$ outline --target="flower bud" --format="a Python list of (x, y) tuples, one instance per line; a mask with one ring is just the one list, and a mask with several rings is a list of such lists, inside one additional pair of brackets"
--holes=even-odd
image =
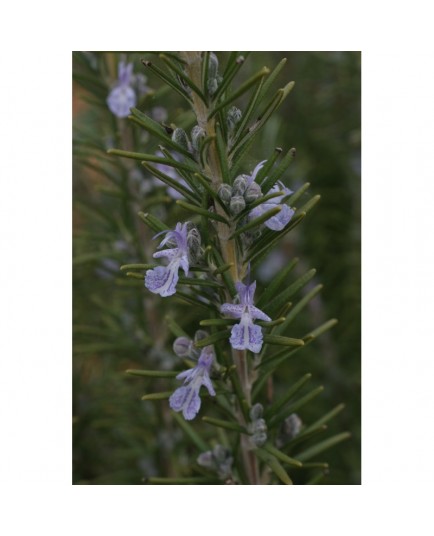
[(251, 438), (252, 443), (253, 442), (255, 446), (260, 447), (264, 445), (266, 443), (267, 439), (267, 434), (262, 432), (254, 434)]
[(229, 204), (231, 200), (232, 196), (232, 188), (230, 185), (226, 184), (222, 184), (219, 189), (218, 191), (218, 195), (222, 201), (226, 204)]
[(253, 202), (254, 201), (262, 196), (262, 192), (260, 187), (257, 183), (253, 182), (248, 187), (244, 195), (244, 197), (247, 203)]
[(208, 80), (216, 78), (218, 73), (219, 62), (217, 57), (215, 53), (211, 52), (209, 56), (208, 69)]
[(297, 414), (293, 413), (288, 417), (285, 420), (283, 424), (283, 431), (288, 440), (292, 439), (300, 433), (302, 422)]
[(172, 136), (172, 140), (183, 148), (188, 151), (189, 149), (189, 143), (188, 138), (186, 133), (183, 129), (179, 128), (177, 128), (173, 131)]
[(193, 344), (191, 340), (186, 337), (179, 337), (174, 341), (173, 346), (173, 350), (175, 354), (179, 357), (188, 357), (191, 355), (192, 347)]
[(229, 109), (227, 116), (227, 124), (230, 131), (232, 131), (239, 122), (240, 121), (242, 116), (242, 112), (236, 107), (234, 106)]
[(234, 181), (233, 187), (233, 191), (234, 195), (238, 195), (240, 196), (244, 195), (248, 185), (248, 176), (246, 175), (239, 175)]
[(262, 404), (258, 403), (256, 403), (250, 410), (249, 414), (252, 421), (256, 421), (256, 420), (261, 418), (263, 414), (263, 408)]
[(200, 258), (202, 254), (201, 247), (201, 237), (199, 232), (196, 227), (192, 227), (187, 234), (187, 242), (189, 259), (194, 263)]
[(230, 203), (230, 209), (231, 213), (235, 215), (238, 214), (245, 208), (246, 204), (244, 198), (241, 196), (237, 195), (237, 196), (232, 197)]
[(206, 134), (204, 129), (198, 125), (197, 125), (192, 129), (191, 134), (192, 145), (194, 150), (199, 151), (200, 146), (201, 142), (202, 141)]
[(213, 454), (210, 450), (206, 452), (202, 453), (198, 456), (197, 461), (199, 465), (208, 469), (214, 469), (215, 464), (213, 456)]
[(194, 343), (196, 343), (203, 339), (207, 338), (210, 335), (204, 330), (197, 330), (195, 333), (194, 339)]

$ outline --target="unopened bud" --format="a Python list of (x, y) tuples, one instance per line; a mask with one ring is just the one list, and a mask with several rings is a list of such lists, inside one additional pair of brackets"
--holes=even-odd
[(238, 214), (245, 208), (246, 204), (244, 198), (241, 196), (233, 196), (230, 202), (230, 209), (231, 213), (235, 215)]
[(283, 430), (288, 440), (293, 438), (298, 435), (301, 429), (302, 424), (301, 420), (297, 414), (293, 413), (288, 417), (285, 420), (283, 424)]
[(197, 261), (201, 256), (202, 253), (201, 248), (201, 237), (199, 232), (196, 227), (192, 227), (187, 234), (187, 239), (188, 253), (190, 258), (193, 263)]
[(209, 56), (208, 67), (208, 79), (215, 78), (217, 77), (219, 64), (218, 58), (214, 52), (211, 52)]
[(253, 182), (248, 187), (244, 195), (244, 197), (247, 203), (253, 202), (262, 196), (262, 192), (260, 187), (257, 183)]
[(189, 149), (189, 143), (188, 138), (186, 133), (183, 129), (179, 128), (177, 128), (173, 131), (172, 136), (172, 140), (183, 148), (188, 151)]
[(263, 432), (262, 432), (254, 434), (251, 438), (252, 443), (253, 442), (255, 446), (260, 447), (264, 445), (266, 443), (267, 439), (267, 434)]
[(206, 452), (202, 453), (198, 456), (197, 461), (199, 465), (208, 469), (213, 469), (215, 468), (215, 464), (213, 456), (213, 454), (210, 450)]
[(222, 184), (219, 189), (218, 191), (218, 195), (223, 202), (227, 204), (229, 204), (231, 200), (232, 196), (232, 188), (230, 185), (226, 184)]
[(248, 186), (248, 176), (246, 175), (238, 175), (234, 181), (233, 187), (233, 191), (234, 195), (238, 195), (243, 196)]
[(173, 350), (175, 354), (179, 357), (187, 357), (191, 355), (192, 345), (193, 344), (191, 340), (186, 337), (179, 337), (174, 341), (173, 346)]
[(242, 116), (242, 112), (236, 107), (234, 106), (229, 109), (227, 116), (227, 124), (230, 131), (232, 131), (239, 122), (240, 121)]
[(206, 134), (204, 129), (198, 125), (197, 125), (192, 129), (191, 133), (192, 147), (197, 151), (199, 150), (201, 142), (205, 136)]
[(208, 337), (210, 335), (204, 330), (197, 330), (195, 333), (194, 339), (194, 343), (196, 343)]
[(249, 414), (252, 421), (256, 421), (256, 420), (261, 418), (263, 414), (263, 408), (262, 404), (258, 403), (255, 403), (250, 410)]

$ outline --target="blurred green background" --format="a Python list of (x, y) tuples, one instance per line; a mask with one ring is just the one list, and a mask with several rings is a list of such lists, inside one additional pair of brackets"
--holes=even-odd
[[(146, 392), (170, 390), (174, 383), (129, 377), (123, 372), (128, 368), (171, 368), (175, 362), (171, 348), (174, 336), (166, 316), (171, 315), (188, 333), (193, 334), (201, 315), (192, 307), (186, 312), (176, 300), (163, 300), (146, 292), (141, 281), (129, 281), (118, 271), (121, 264), (148, 261), (153, 251), (151, 236), (137, 216), (138, 210), (149, 211), (171, 222), (179, 221), (179, 210), (163, 188), (155, 188), (137, 164), (107, 156), (105, 151), (112, 146), (150, 153), (157, 151), (157, 143), (126, 120), (115, 119), (104, 102), (116, 78), (116, 65), (121, 57), (134, 62), (134, 72), (146, 74), (145, 90), (138, 107), (159, 121), (191, 128), (192, 118), (179, 97), (144, 70), (139, 58), (150, 56), (145, 53), (73, 53), (73, 114), (74, 134), (73, 184), (74, 206), (73, 336), (74, 340), (73, 377), (73, 484), (141, 484), (144, 475), (174, 475), (187, 472), (188, 462), (198, 454), (185, 438), (164, 402), (144, 402), (139, 399)], [(351, 431), (352, 437), (323, 455), (331, 469), (320, 484), (359, 484), (361, 479), (360, 458), (360, 174), (360, 110), (361, 54), (356, 52), (250, 52), (235, 82), (242, 82), (264, 65), (273, 67), (285, 56), (288, 61), (276, 83), (276, 88), (293, 79), (297, 86), (263, 130), (249, 154), (242, 172), (249, 172), (260, 161), (269, 157), (275, 147), (297, 147), (297, 156), (283, 182), (293, 190), (308, 180), (311, 193), (322, 195), (321, 203), (267, 260), (255, 276), (265, 285), (276, 270), (295, 256), (301, 258), (294, 277), (314, 266), (318, 274), (303, 292), (322, 282), (324, 291), (312, 301), (292, 328), (295, 337), (332, 318), (340, 319), (338, 325), (300, 352), (300, 358), (288, 361), (275, 381), (275, 391), (280, 392), (306, 372), (313, 373), (312, 384), (326, 386), (323, 394), (299, 413), (303, 421), (311, 421), (342, 402), (347, 406), (329, 426), (329, 432)], [(228, 54), (218, 53), (222, 65)], [(236, 102), (241, 109), (246, 101)]]

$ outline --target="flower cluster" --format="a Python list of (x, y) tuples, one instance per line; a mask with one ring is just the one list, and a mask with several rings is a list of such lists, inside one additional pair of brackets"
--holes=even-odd
[(242, 350), (246, 349), (258, 354), (262, 347), (263, 337), (261, 327), (254, 324), (253, 321), (257, 319), (265, 321), (271, 321), (270, 317), (253, 305), (253, 298), (256, 287), (256, 281), (249, 285), (245, 285), (240, 282), (236, 283), (240, 304), (232, 304), (226, 303), (221, 306), (220, 310), (223, 314), (240, 319), (240, 323), (234, 325), (231, 331), (230, 343), (234, 349)]
[(196, 366), (193, 368), (182, 372), (175, 377), (178, 379), (183, 379), (184, 383), (181, 387), (177, 388), (171, 396), (169, 400), (170, 407), (175, 411), (180, 412), (181, 410), (185, 420), (193, 420), (201, 408), (201, 400), (199, 394), (200, 389), (202, 385), (206, 388), (211, 396), (215, 396), (215, 391), (211, 382), (210, 375), (214, 360), (214, 352), (212, 346), (205, 346), (202, 350)]
[(214, 472), (216, 472), (220, 479), (225, 479), (231, 477), (232, 470), (233, 458), (230, 450), (221, 445), (217, 444), (212, 450), (201, 453), (197, 459), (197, 463), (201, 466)]
[(263, 407), (260, 403), (256, 403), (251, 409), (249, 414), (251, 421), (248, 426), (248, 430), (251, 435), (250, 439), (253, 444), (257, 447), (261, 447), (266, 443), (267, 439), (267, 426), (265, 421), (262, 416), (263, 414)]

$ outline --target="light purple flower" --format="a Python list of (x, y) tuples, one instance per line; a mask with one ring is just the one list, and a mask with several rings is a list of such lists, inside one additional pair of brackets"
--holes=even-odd
[(175, 377), (178, 379), (184, 379), (184, 384), (176, 389), (169, 399), (170, 407), (177, 412), (182, 411), (183, 415), (186, 420), (193, 420), (201, 408), (201, 400), (199, 394), (200, 389), (202, 385), (206, 387), (211, 397), (216, 395), (209, 375), (214, 361), (214, 354), (212, 346), (205, 346), (201, 353), (197, 365), (193, 368), (182, 372)]
[(110, 92), (107, 99), (107, 103), (110, 110), (113, 114), (120, 118), (128, 117), (130, 109), (136, 105), (137, 99), (135, 91), (131, 86), (133, 74), (132, 72), (133, 68), (133, 63), (126, 64), (122, 60), (118, 66), (118, 82), (114, 88)]
[(293, 193), (291, 190), (284, 186), (282, 182), (278, 181), (270, 190), (269, 193), (275, 193), (282, 191), (282, 195), (272, 198), (251, 210), (249, 214), (249, 219), (254, 219), (260, 217), (266, 212), (278, 206), (281, 206), (281, 211), (267, 220), (264, 225), (270, 229), (276, 231), (282, 230), (290, 221), (294, 214), (294, 210), (282, 201), (284, 197)]
[(175, 230), (171, 231), (164, 231), (155, 235), (158, 236), (165, 233), (165, 237), (158, 247), (159, 250), (170, 241), (175, 243), (177, 247), (156, 252), (153, 256), (155, 258), (167, 257), (170, 263), (166, 266), (159, 266), (146, 272), (145, 281), (145, 286), (152, 292), (165, 297), (172, 295), (176, 292), (176, 285), (179, 278), (178, 273), (179, 267), (184, 270), (185, 275), (188, 275), (189, 266), (187, 238), (187, 223), (177, 223)]
[[(289, 188), (285, 187), (281, 181), (279, 181), (270, 189), (269, 193), (275, 193), (282, 191), (282, 195), (272, 198), (256, 207), (250, 211), (249, 216), (250, 220), (260, 217), (266, 212), (277, 206), (281, 205), (281, 211), (277, 214), (266, 221), (265, 226), (272, 230), (277, 231), (282, 230), (290, 221), (294, 214), (294, 210), (286, 204), (282, 202), (283, 198), (293, 193)], [(251, 185), (260, 170), (264, 165), (266, 161), (261, 161), (255, 168), (252, 173), (248, 178), (248, 185)]]
[(253, 305), (253, 298), (256, 287), (256, 281), (249, 285), (245, 285), (237, 281), (236, 286), (240, 300), (240, 304), (223, 304), (220, 309), (221, 313), (240, 319), (240, 323), (233, 326), (231, 333), (230, 342), (233, 348), (241, 350), (245, 349), (250, 350), (255, 353), (259, 353), (262, 347), (263, 338), (262, 331), (260, 326), (254, 325), (253, 320), (258, 319), (271, 322), (271, 318)]

